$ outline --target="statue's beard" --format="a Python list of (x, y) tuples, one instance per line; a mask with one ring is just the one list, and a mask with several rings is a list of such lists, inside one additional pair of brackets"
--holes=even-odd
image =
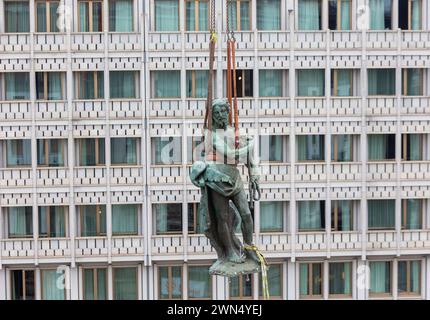
[(223, 119), (214, 119), (214, 125), (216, 128), (220, 128), (224, 129), (227, 128), (227, 120)]

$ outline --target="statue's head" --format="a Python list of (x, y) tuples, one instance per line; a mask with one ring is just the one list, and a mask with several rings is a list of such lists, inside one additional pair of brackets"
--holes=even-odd
[(227, 128), (230, 109), (230, 106), (228, 100), (224, 98), (220, 98), (222, 99), (214, 99), (212, 103), (212, 116), (213, 124), (214, 128), (220, 128), (224, 129)]

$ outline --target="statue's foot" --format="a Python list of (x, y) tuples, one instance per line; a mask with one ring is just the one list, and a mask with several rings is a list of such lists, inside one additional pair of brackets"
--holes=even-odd
[(245, 253), (247, 258), (255, 261), (256, 262), (260, 263), (260, 261), (255, 251), (254, 250), (246, 249), (245, 248)]
[(236, 253), (234, 252), (232, 253), (227, 256), (227, 260), (230, 262), (235, 263), (243, 263), (245, 261), (244, 258), (243, 258)]

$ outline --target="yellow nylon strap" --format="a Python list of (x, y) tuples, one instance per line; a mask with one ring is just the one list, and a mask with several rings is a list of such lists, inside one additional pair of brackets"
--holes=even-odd
[(210, 41), (213, 41), (215, 44), (217, 41), (217, 36), (216, 32), (212, 31), (214, 32), (211, 32)]
[(266, 300), (270, 299), (269, 291), (267, 273), (267, 262), (265, 258), (260, 251), (257, 246), (253, 245), (251, 246), (247, 245), (243, 245), (246, 250), (250, 250), (255, 251), (256, 254), (259, 260), (261, 266), (262, 280), (263, 299)]

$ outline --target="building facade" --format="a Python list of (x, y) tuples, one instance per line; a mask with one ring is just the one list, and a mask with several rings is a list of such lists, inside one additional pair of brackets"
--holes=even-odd
[[(217, 256), (202, 232), (205, 218), (198, 215), (199, 190), (191, 184), (187, 173), (192, 162), (200, 156), (198, 149), (201, 138), (207, 82), (210, 3), (205, 0), (0, 0), (0, 299), (257, 299), (262, 296), (258, 275), (231, 279), (208, 275), (208, 268)], [(228, 11), (224, 1), (216, 1), (214, 14), (218, 36), (215, 61), (214, 93), (218, 98), (226, 95), (226, 17), (235, 30), (239, 113), (241, 130), (254, 136), (261, 161), (262, 200), (255, 207), (255, 242), (270, 262), (269, 283), (271, 299), (430, 299), (430, 0), (233, 0)], [(245, 180), (248, 172), (240, 166)]]

